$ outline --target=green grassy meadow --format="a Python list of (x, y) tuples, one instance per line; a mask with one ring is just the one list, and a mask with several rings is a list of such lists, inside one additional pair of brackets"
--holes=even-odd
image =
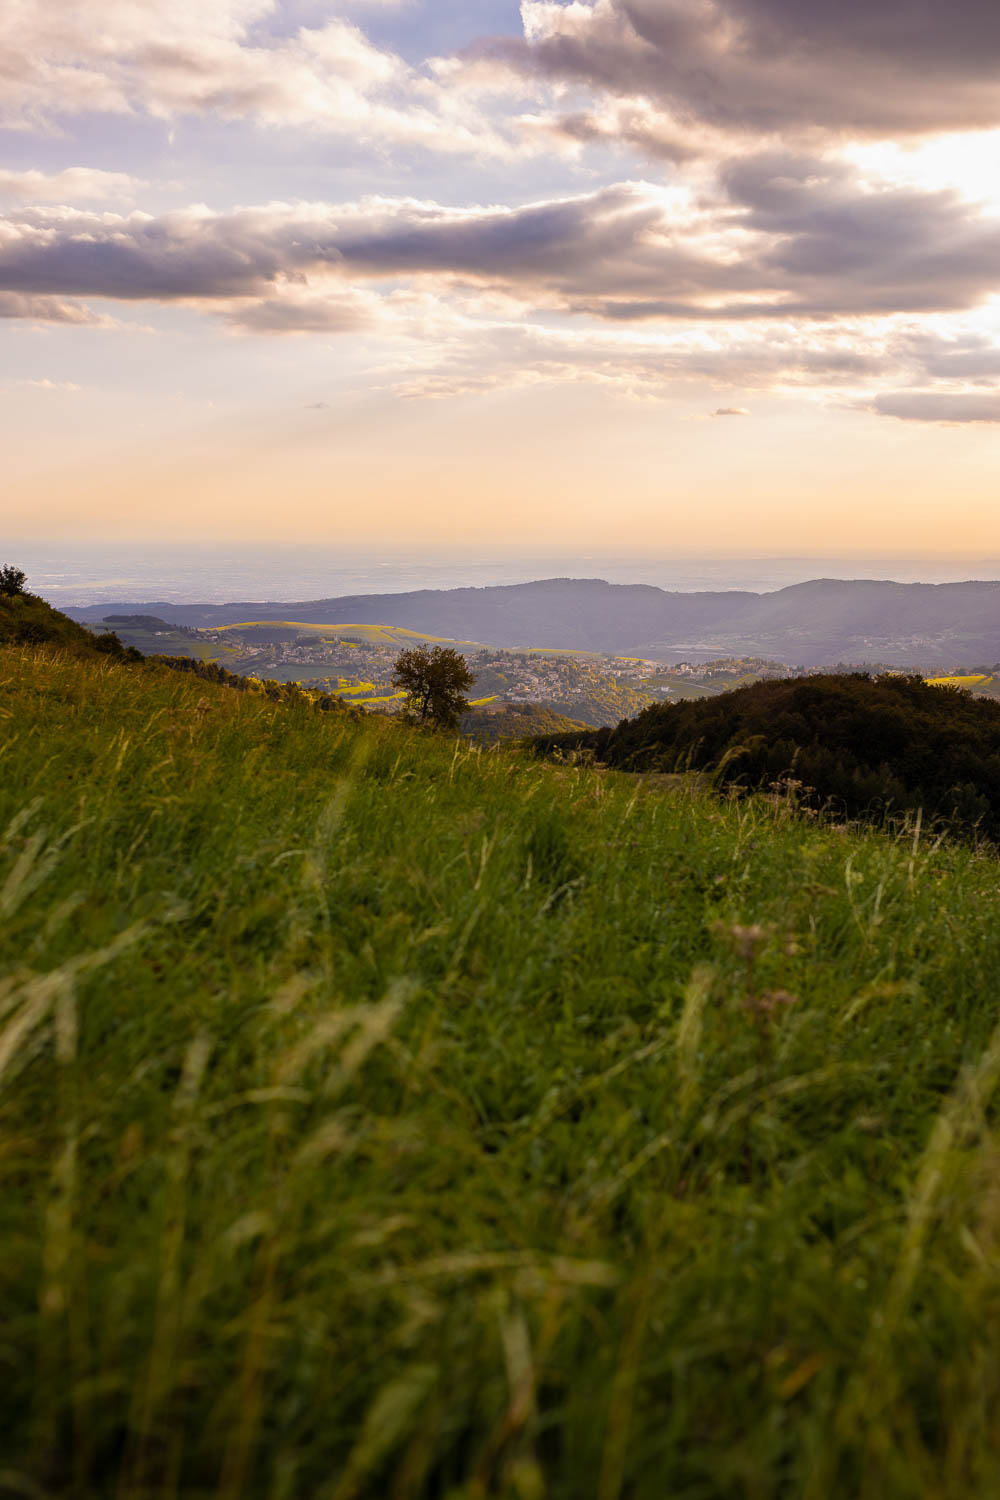
[(897, 837), (810, 822), (787, 800), (718, 800), (696, 787), (565, 765), (218, 686), (157, 665), (0, 647), (0, 1496), (173, 1500), (952, 1500), (1000, 1494), (1000, 889), (995, 855), (912, 827)]

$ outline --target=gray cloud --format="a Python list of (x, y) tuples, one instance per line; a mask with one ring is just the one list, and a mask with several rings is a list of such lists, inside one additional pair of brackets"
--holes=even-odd
[(928, 333), (911, 335), (906, 342), (906, 352), (923, 374), (931, 378), (951, 381), (962, 380), (978, 384), (991, 384), (1000, 379), (1000, 347), (981, 334), (963, 333), (949, 339)]
[(722, 170), (722, 181), (732, 201), (742, 209), (746, 226), (775, 238), (759, 259), (765, 276), (789, 279), (802, 301), (812, 303), (816, 312), (835, 314), (847, 300), (856, 312), (949, 310), (971, 306), (1000, 283), (1000, 225), (951, 190), (933, 192), (905, 189), (862, 190), (854, 173), (845, 166), (813, 158), (768, 154), (735, 160)]
[(153, 217), (138, 214), (124, 217), (55, 210), (10, 216), (0, 240), (0, 287), (10, 291), (54, 295), (100, 295), (122, 299), (222, 299), (263, 294), (278, 280), (303, 281), (307, 272), (326, 271), (362, 279), (426, 275), (462, 277), (580, 293), (594, 280), (613, 286), (638, 279), (647, 282), (658, 264), (682, 293), (682, 280), (693, 291), (709, 271), (696, 255), (684, 250), (647, 251), (642, 245), (643, 233), (661, 225), (663, 207), (643, 191), (626, 185), (585, 196), (514, 209), (453, 210), (399, 199), (336, 208), (326, 205), (274, 205), (217, 216), (199, 210)]
[[(835, 7), (822, 0), (731, 0), (726, 7), (730, 15), (743, 22), (757, 51), (794, 50), (809, 55), (832, 50), (842, 56), (873, 55), (895, 68), (921, 69), (935, 77), (960, 72), (970, 79), (991, 79), (1000, 60), (1000, 13), (995, 6), (982, 0), (950, 0), (948, 5), (909, 0), (839, 0)], [(632, 5), (638, 13), (656, 11), (647, 0)]]
[(349, 298), (332, 296), (328, 298), (317, 297), (308, 300), (278, 297), (235, 308), (228, 320), (230, 326), (246, 333), (257, 334), (325, 333), (332, 334), (358, 332), (374, 326), (375, 318), (371, 306)]
[(120, 300), (218, 298), (252, 294), (273, 281), (291, 257), (276, 243), (272, 225), (262, 226), (250, 216), (215, 216), (197, 212), (165, 215), (158, 219), (145, 215), (122, 217), (55, 210), (11, 217), (0, 245), (0, 285), (4, 290), (56, 295), (98, 295)]
[(718, 407), (711, 415), (716, 418), (738, 416), (736, 417), (749, 416), (750, 412), (747, 408), (737, 407)]
[(727, 131), (773, 133), (795, 129), (885, 135), (990, 125), (1000, 120), (1000, 9), (990, 0), (953, 0), (946, 6), (935, 0), (778, 0), (595, 0), (589, 4), (560, 5), (547, 0), (525, 0), (523, 39), (497, 38), (479, 44), (472, 52), (545, 79), (588, 86), (599, 92), (630, 98), (642, 97), (684, 120)]
[(1000, 392), (986, 393), (927, 391), (900, 391), (878, 395), (865, 405), (879, 415), (912, 421), (958, 424), (1000, 422)]

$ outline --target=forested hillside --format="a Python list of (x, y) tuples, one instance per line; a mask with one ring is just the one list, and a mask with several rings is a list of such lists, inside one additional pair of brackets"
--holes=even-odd
[(36, 649), (47, 648), (68, 652), (77, 659), (109, 658), (138, 670), (141, 664), (193, 675), (203, 681), (223, 685), (232, 690), (261, 695), (271, 701), (302, 702), (322, 711), (353, 712), (339, 696), (315, 690), (306, 692), (294, 683), (252, 679), (236, 674), (219, 664), (199, 657), (170, 654), (148, 657), (135, 647), (124, 645), (116, 633), (108, 630), (95, 634), (53, 607), (40, 597), (24, 591), (0, 594), (0, 646), (23, 646)]
[(615, 728), (537, 739), (539, 753), (587, 751), (604, 764), (631, 771), (712, 770), (719, 786), (739, 785), (760, 790), (791, 783), (802, 805), (840, 816), (876, 819), (918, 812), (959, 829), (1000, 839), (1000, 703), (950, 687), (933, 686), (914, 676), (845, 674), (761, 682), (705, 701), (653, 706)]
[(43, 599), (27, 591), (4, 592), (0, 589), (0, 645), (16, 644), (30, 646), (51, 645), (75, 652), (91, 653), (95, 651), (108, 655), (140, 660), (140, 652), (124, 647), (113, 631), (97, 636), (73, 619), (54, 609)]

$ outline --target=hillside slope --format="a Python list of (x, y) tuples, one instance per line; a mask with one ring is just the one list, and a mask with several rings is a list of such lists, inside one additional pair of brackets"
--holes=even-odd
[(352, 621), (401, 626), (442, 637), (489, 642), (496, 646), (536, 646), (662, 656), (747, 654), (774, 657), (799, 665), (834, 665), (840, 662), (890, 662), (902, 666), (953, 668), (961, 660), (1000, 660), (1000, 581), (933, 585), (870, 580), (815, 580), (762, 595), (740, 592), (670, 593), (649, 585), (611, 584), (599, 579), (551, 579), (517, 585), (358, 596), (279, 604), (171, 605), (95, 606), (72, 612), (76, 618), (96, 621), (117, 608), (156, 614), (182, 625), (213, 626), (246, 621), (295, 619), (334, 623)]
[(41, 597), (30, 593), (0, 594), (0, 645), (52, 646), (76, 653), (92, 654), (96, 651), (109, 656), (138, 658), (139, 652), (128, 652), (114, 632), (107, 632), (98, 637), (75, 620), (55, 609)]
[(186, 673), (0, 647), (0, 1323), (2, 1490), (17, 1495), (244, 1500), (482, 1500), (703, 1497), (707, 1500), (910, 1500), (1000, 1493), (996, 1426), (996, 1147), (988, 1124), (1000, 1066), (995, 997), (1000, 951), (997, 863), (972, 849), (817, 830), (780, 805), (661, 794), (632, 777), (559, 766), (241, 691)]

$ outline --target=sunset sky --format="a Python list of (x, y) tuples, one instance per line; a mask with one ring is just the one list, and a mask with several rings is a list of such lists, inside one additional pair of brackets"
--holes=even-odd
[(388, 536), (396, 545), (702, 551), (996, 554), (1000, 549), (1000, 8), (994, 0), (523, 0), (0, 0), (0, 370), (4, 535), (36, 545), (62, 540), (277, 540), (374, 549)]

